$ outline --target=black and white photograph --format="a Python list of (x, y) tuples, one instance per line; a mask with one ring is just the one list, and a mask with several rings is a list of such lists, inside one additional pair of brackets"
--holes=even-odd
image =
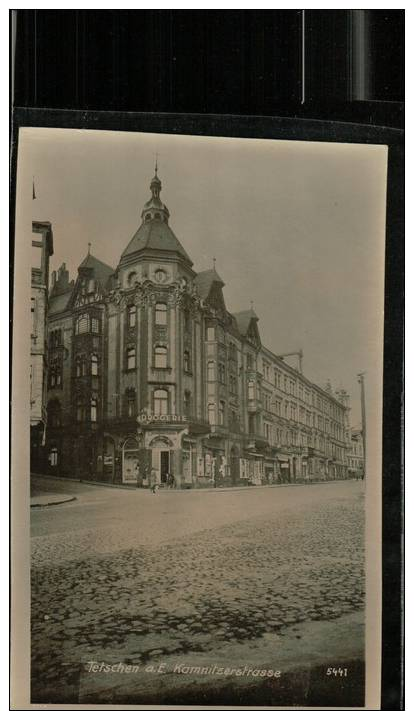
[(14, 398), (27, 428), (26, 441), (13, 442), (14, 449), (30, 448), (29, 472), (15, 466), (12, 475), (29, 494), (21, 537), (30, 540), (30, 579), (27, 590), (31, 704), (54, 708), (115, 705), (119, 708), (179, 705), (189, 707), (374, 708), (378, 702), (380, 676), (382, 407), (385, 231), (388, 148), (384, 145), (22, 127), (19, 132), (16, 193), (14, 357), (25, 363)]

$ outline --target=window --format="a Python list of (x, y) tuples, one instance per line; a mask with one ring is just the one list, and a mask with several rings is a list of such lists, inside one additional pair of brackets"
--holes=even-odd
[(232, 375), (230, 375), (229, 384), (230, 382), (230, 393), (234, 395), (237, 395), (237, 380), (236, 376)]
[(229, 348), (229, 359), (232, 360), (236, 361), (237, 359), (237, 354), (236, 347), (234, 343), (230, 343)]
[(154, 354), (155, 352), (155, 358), (154, 362), (155, 368), (166, 368), (167, 366), (167, 348), (163, 346), (156, 346), (155, 349)]
[(210, 425), (215, 425), (216, 423), (216, 411), (214, 403), (209, 403), (208, 406), (208, 421)]
[(167, 307), (165, 303), (158, 302), (155, 306), (155, 321), (156, 325), (160, 325), (164, 326), (167, 325)]
[(91, 375), (94, 376), (98, 376), (98, 358), (96, 354), (92, 354), (91, 357)]
[(91, 422), (96, 422), (97, 420), (97, 400), (94, 396), (91, 400), (90, 410)]
[(82, 357), (78, 356), (77, 355), (75, 363), (76, 371), (76, 377), (80, 377), (82, 373), (81, 358)]
[(255, 385), (253, 381), (249, 381), (248, 384), (248, 400), (254, 400), (255, 398)]
[(215, 327), (213, 326), (208, 326), (207, 329), (207, 341), (214, 341), (215, 339)]
[(219, 402), (219, 424), (223, 426), (225, 423), (225, 402), (221, 400)]
[(218, 365), (218, 378), (220, 383), (225, 384), (226, 380), (225, 364), (222, 362), (221, 361)]
[(61, 427), (61, 406), (59, 400), (51, 400), (48, 404), (47, 408), (48, 420), (48, 424), (52, 427)]
[(85, 418), (84, 405), (82, 397), (78, 397), (77, 401), (76, 402), (76, 418), (78, 422), (83, 422)]
[(132, 370), (136, 368), (136, 351), (135, 347), (129, 347), (126, 352), (127, 368), (127, 370)]
[(81, 360), (81, 372), (82, 376), (86, 376), (87, 374), (87, 365), (86, 358), (84, 355)]
[(93, 333), (99, 333), (100, 331), (100, 323), (99, 319), (95, 318), (92, 318), (91, 323), (92, 327), (91, 329)]
[(191, 371), (191, 365), (190, 356), (190, 352), (187, 350), (184, 351), (183, 361), (184, 371), (188, 373), (189, 372)]
[(32, 334), (35, 334), (36, 330), (36, 300), (35, 298), (31, 298), (31, 324)]
[(209, 361), (207, 365), (207, 378), (208, 382), (212, 382), (215, 381), (215, 365), (213, 361)]
[(134, 305), (130, 305), (129, 307), (128, 305), (127, 316), (127, 322), (129, 327), (135, 327), (136, 323), (136, 306)]
[(95, 290), (95, 280), (93, 279), (89, 279), (87, 283), (87, 293), (90, 294), (94, 292)]
[(191, 321), (190, 314), (188, 310), (183, 311), (184, 323), (184, 330), (187, 334), (191, 333)]
[(250, 371), (251, 370), (254, 368), (253, 356), (251, 354), (247, 354), (247, 367)]
[(76, 322), (75, 330), (75, 334), (80, 334), (89, 332), (90, 319), (88, 314), (83, 314), (78, 317), (78, 318)]
[(128, 388), (126, 391), (126, 411), (127, 417), (134, 417), (136, 413), (136, 393), (134, 388)]
[(271, 425), (268, 423), (264, 423), (264, 434), (266, 439), (270, 444), (271, 440)]
[(159, 389), (154, 391), (154, 396), (153, 400), (154, 406), (154, 415), (166, 415), (168, 411), (168, 394), (166, 390)]
[(184, 414), (188, 416), (190, 415), (191, 411), (191, 393), (189, 390), (185, 390), (184, 395)]

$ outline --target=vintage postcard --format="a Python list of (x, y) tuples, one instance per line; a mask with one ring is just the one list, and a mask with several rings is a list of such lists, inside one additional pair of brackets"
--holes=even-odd
[(12, 479), (12, 708), (141, 707), (379, 708), (381, 644), (381, 490), (383, 323), (387, 146), (373, 145), (21, 127), (18, 148), (15, 253)]

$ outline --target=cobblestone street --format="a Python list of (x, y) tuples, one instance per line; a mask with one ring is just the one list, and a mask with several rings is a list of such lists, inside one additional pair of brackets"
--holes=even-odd
[[(89, 660), (139, 665), (172, 660), (218, 659), (226, 654), (235, 665), (248, 658), (261, 667), (283, 660), (295, 640), (297, 647), (322, 644), (325, 626), (332, 620), (356, 620), (360, 638), (352, 640), (354, 647), (363, 653), (363, 624), (355, 616), (364, 607), (363, 545), (364, 498), (362, 482), (338, 482), (302, 487), (274, 487), (241, 491), (167, 492), (125, 491), (65, 482), (52, 482), (55, 488), (77, 496), (74, 502), (32, 512), (32, 701), (117, 702), (151, 692), (151, 683), (138, 684), (138, 677), (105, 677), (101, 685), (83, 670)], [(162, 677), (166, 698), (176, 682), (167, 674)], [(346, 655), (345, 649), (338, 648), (335, 663)]]

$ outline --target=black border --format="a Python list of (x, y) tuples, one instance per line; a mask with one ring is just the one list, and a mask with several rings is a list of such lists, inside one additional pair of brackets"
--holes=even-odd
[(385, 144), (389, 147), (388, 160), (384, 321), (383, 447), (383, 532), (382, 555), (383, 561), (381, 710), (403, 708), (403, 663), (402, 618), (403, 598), (402, 539), (403, 531), (402, 508), (403, 497), (402, 452), (403, 341), (404, 313), (404, 248), (403, 235), (404, 213), (403, 174), (404, 166), (404, 140), (402, 130), (382, 126), (324, 120), (289, 118), (284, 117), (187, 114), (172, 114), (15, 108), (12, 115), (11, 196), (10, 222), (11, 226), (10, 256), (11, 283), (13, 283), (14, 233), (18, 131), (23, 126), (148, 132), (178, 134), (352, 143)]

